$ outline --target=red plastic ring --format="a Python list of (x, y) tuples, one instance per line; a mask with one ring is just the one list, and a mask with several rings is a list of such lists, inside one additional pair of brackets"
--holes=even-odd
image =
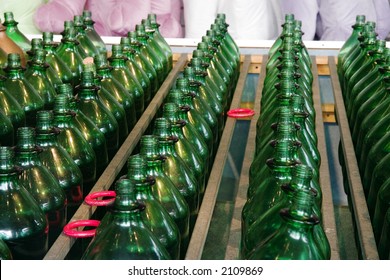
[[(110, 204), (114, 201), (116, 196), (116, 192), (114, 191), (99, 191), (101, 192), (97, 192), (89, 194), (85, 197), (85, 203), (91, 206), (106, 206)], [(101, 198), (104, 197), (110, 197), (109, 199), (105, 199), (97, 200), (97, 198)]]
[[(63, 229), (64, 234), (71, 237), (79, 238), (83, 238), (92, 237), (95, 235), (96, 229), (99, 226), (100, 222), (99, 220), (78, 220), (80, 221), (75, 221), (70, 223), (66, 225)], [(80, 231), (75, 230), (76, 228), (83, 227), (87, 227), (85, 226), (95, 227), (95, 229)]]
[(253, 116), (255, 113), (255, 111), (251, 109), (247, 108), (236, 108), (238, 109), (233, 109), (228, 111), (227, 114), (229, 117), (236, 118), (244, 118)]

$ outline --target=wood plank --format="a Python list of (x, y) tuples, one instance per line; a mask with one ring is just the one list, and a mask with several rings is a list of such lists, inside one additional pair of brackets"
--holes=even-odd
[(255, 114), (251, 120), (243, 162), (241, 170), (237, 193), (236, 195), (232, 220), (230, 227), (230, 232), (225, 255), (225, 259), (232, 260), (239, 259), (239, 252), (241, 237), (241, 215), (244, 204), (245, 205), (247, 197), (247, 191), (249, 183), (249, 170), (254, 158), (256, 137), (256, 124), (261, 112), (261, 108), (260, 104), (264, 82), (267, 58), (265, 55), (262, 59), (261, 69), (255, 95), (254, 108)]
[[(220, 141), (218, 150), (215, 158), (213, 167), (210, 174), (209, 179), (201, 206), (199, 211), (198, 216), (187, 251), (185, 259), (188, 260), (197, 260), (201, 259), (203, 250), (205, 244), (217, 197), (220, 186), (221, 180), (231, 141), (235, 126), (236, 119), (231, 118), (227, 118), (224, 130)], [(250, 62), (251, 56), (246, 55), (237, 84), (230, 109), (239, 108), (244, 87), (245, 87), (246, 78), (250, 67)]]
[[(112, 185), (139, 141), (139, 140), (148, 127), (167, 94), (174, 84), (178, 75), (182, 70), (187, 60), (187, 54), (182, 54), (170, 73), (144, 112), (139, 120), (113, 158), (90, 192), (91, 193), (104, 190), (108, 190)], [(44, 258), (45, 260), (54, 259), (64, 259), (76, 240), (63, 234), (61, 234), (49, 250)], [(89, 219), (95, 211), (97, 207), (92, 207), (85, 204), (82, 204), (71, 219), (70, 222), (78, 220), (82, 220)], [(81, 231), (83, 228), (79, 228)]]
[(327, 236), (331, 249), (331, 259), (336, 260), (340, 259), (339, 248), (333, 201), (329, 167), (325, 138), (325, 134), (323, 116), (320, 112), (322, 112), (320, 91), (319, 89), (318, 72), (315, 58), (312, 57), (312, 62), (313, 83), (312, 87), (314, 108), (317, 113), (315, 122), (316, 126), (316, 132), (318, 140), (318, 148), (321, 157), (320, 174), (320, 184), (322, 192), (322, 222), (323, 228)]
[(350, 131), (343, 99), (342, 96), (336, 66), (336, 57), (329, 57), (329, 65), (334, 95), (337, 121), (339, 126), (342, 149), (344, 155), (347, 172), (346, 176), (348, 180), (353, 211), (352, 215), (356, 225), (356, 232), (358, 247), (361, 257), (366, 260), (378, 260), (379, 258), (378, 253), (369, 215), (364, 193), (353, 144)]

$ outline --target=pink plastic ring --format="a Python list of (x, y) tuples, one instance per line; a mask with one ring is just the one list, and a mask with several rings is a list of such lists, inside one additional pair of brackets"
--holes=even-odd
[[(99, 191), (101, 192), (97, 192), (89, 194), (85, 197), (85, 203), (91, 206), (106, 206), (112, 203), (115, 199), (116, 195), (115, 191)], [(105, 197), (110, 197), (109, 199), (105, 199), (97, 200), (97, 198), (102, 198)]]
[(238, 109), (233, 109), (228, 111), (227, 114), (229, 117), (236, 118), (244, 118), (253, 116), (255, 113), (255, 111), (251, 109), (247, 108), (236, 108)]
[[(63, 231), (65, 235), (76, 238), (83, 238), (92, 237), (95, 235), (96, 229), (99, 226), (100, 222), (99, 220), (78, 220), (80, 221), (75, 221), (68, 224), (64, 227)], [(95, 229), (80, 231), (75, 230), (76, 228), (83, 227), (87, 227), (85, 226), (95, 227)]]

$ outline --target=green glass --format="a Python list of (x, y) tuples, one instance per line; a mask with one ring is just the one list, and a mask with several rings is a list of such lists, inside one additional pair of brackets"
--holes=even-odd
[(73, 21), (74, 23), (74, 27), (76, 31), (76, 38), (79, 43), (79, 45), (83, 50), (87, 56), (88, 57), (93, 57), (99, 53), (98, 49), (96, 48), (94, 44), (91, 40), (87, 35), (82, 15), (75, 15)]
[(14, 133), (14, 128), (10, 120), (0, 108), (0, 123), (2, 124), (0, 128), (0, 146), (13, 146), (14, 144), (14, 137), (15, 131)]
[(6, 243), (1, 239), (0, 240), (0, 260), (12, 260), (12, 254)]
[(35, 125), (36, 115), (37, 111), (44, 109), (44, 101), (40, 95), (28, 81), (25, 77), (25, 69), (21, 67), (20, 60), (20, 54), (13, 53), (8, 55), (8, 61), (7, 66), (4, 70), (7, 78), (4, 82), (4, 86), (12, 95), (18, 102), (23, 109), (25, 113), (26, 119), (26, 125), (34, 127)]
[(78, 47), (78, 42), (76, 38), (76, 30), (73, 28), (69, 28), (64, 30), (63, 35), (61, 41), (57, 47), (56, 51), (59, 57), (69, 68), (72, 74), (72, 85), (75, 86), (79, 84), (81, 76), (83, 61), (83, 57), (80, 53)]
[(83, 179), (82, 174), (79, 168), (68, 153), (58, 142), (58, 135), (61, 129), (54, 127), (54, 117), (52, 111), (40, 111), (37, 113), (36, 138), (36, 144), (43, 149), (39, 155), (39, 157), (43, 164), (57, 179), (61, 187), (65, 191), (67, 198), (67, 215), (68, 219), (71, 218), (77, 209), (81, 204), (83, 200)]
[(15, 163), (22, 168), (22, 172), (20, 176), (20, 180), (32, 196), (37, 202), (40, 208), (46, 215), (49, 225), (49, 234), (48, 238), (50, 247), (61, 233), (67, 221), (66, 204), (66, 195), (56, 178), (42, 162), (39, 157), (39, 153), (43, 150), (38, 146), (36, 145), (34, 128), (28, 127), (20, 127), (17, 132), (17, 138), (15, 150)]
[[(158, 24), (156, 16), (156, 14), (150, 13), (147, 18), (148, 18), (150, 25), (148, 25), (148, 27), (147, 31), (149, 32), (153, 31), (153, 38), (161, 48), (163, 50), (164, 54), (167, 58), (168, 64), (168, 68), (171, 70), (173, 66), (173, 55), (172, 50), (170, 46), (166, 41), (160, 32), (159, 28), (160, 24)], [(151, 30), (148, 29), (150, 28)]]
[(95, 122), (94, 122), (89, 118), (79, 109), (77, 103), (80, 101), (74, 97), (73, 92), (73, 87), (69, 84), (62, 84), (58, 89), (58, 95), (62, 94), (67, 96), (69, 101), (68, 109), (75, 113), (75, 117), (72, 120), (71, 125), (80, 131), (85, 139), (93, 149), (95, 153), (99, 158), (96, 163), (96, 178), (99, 178), (107, 166), (109, 162), (108, 158), (107, 145), (104, 133), (97, 127)]
[(74, 111), (69, 110), (69, 100), (67, 96), (63, 94), (56, 95), (53, 112), (54, 116), (54, 125), (59, 128), (60, 128), (61, 132), (58, 136), (58, 142), (68, 153), (80, 169), (83, 177), (83, 196), (85, 197), (89, 193), (96, 181), (96, 173), (97, 157), (94, 151), (82, 134), (72, 123), (76, 115)]
[(264, 240), (249, 253), (247, 259), (252, 260), (328, 260), (330, 255), (326, 256), (323, 252), (323, 248), (316, 242), (315, 227), (319, 224), (320, 220), (313, 212), (313, 196), (305, 192), (297, 192), (289, 208), (285, 208), (280, 211), (280, 215), (282, 219), (282, 224), (276, 232)]
[(199, 67), (186, 67), (184, 70), (184, 77), (188, 78), (192, 82), (194, 80), (201, 83), (199, 87), (199, 98), (203, 99), (204, 103), (207, 103), (212, 109), (218, 121), (218, 140), (221, 136), (223, 131), (225, 121), (224, 110), (222, 106), (210, 88), (206, 83), (206, 79), (207, 73)]
[(92, 12), (88, 10), (84, 10), (82, 14), (82, 17), (85, 29), (86, 36), (88, 37), (100, 54), (102, 54), (106, 55), (107, 53), (107, 49), (105, 44), (101, 37), (96, 31), (94, 27), (94, 23), (95, 23), (92, 18)]
[(127, 37), (121, 37), (121, 39), (120, 43), (123, 48), (123, 54), (127, 57), (126, 61), (126, 65), (128, 68), (130, 72), (140, 84), (142, 87), (144, 95), (144, 103), (145, 109), (147, 106), (150, 102), (152, 98), (152, 92), (151, 83), (144, 69), (142, 69), (140, 65), (136, 63), (135, 56), (136, 52), (133, 48), (132, 50), (130, 43), (130, 39)]
[(123, 47), (120, 45), (112, 45), (112, 56), (108, 59), (111, 67), (112, 67), (111, 71), (114, 78), (118, 80), (126, 89), (133, 97), (135, 104), (136, 113), (137, 121), (141, 117), (145, 109), (144, 96), (143, 88), (126, 66), (126, 57), (123, 53)]
[[(380, 239), (385, 218), (385, 214), (390, 207), (390, 182), (388, 178), (387, 179), (383, 177), (383, 173), (380, 181), (378, 177), (373, 177), (373, 181), (377, 185), (372, 185), (370, 189), (371, 196), (369, 196), (370, 201), (369, 206), (370, 214), (372, 218), (372, 225), (374, 233), (375, 239), (378, 243)], [(385, 165), (384, 163), (388, 162), (390, 157), (387, 154), (380, 162), (376, 170), (380, 173), (378, 169)], [(376, 192), (378, 196), (373, 197), (374, 192)]]
[(3, 25), (7, 28), (6, 32), (9, 38), (13, 40), (25, 53), (29, 50), (31, 49), (31, 43), (29, 39), (18, 29), (18, 23), (14, 18), (13, 12), (5, 12), (4, 14), (4, 18)]
[(376, 69), (370, 72), (371, 74), (366, 78), (364, 78), (353, 88), (352, 93), (355, 97), (351, 107), (351, 114), (348, 119), (351, 127), (352, 139), (356, 145), (357, 136), (360, 126), (367, 115), (375, 109), (379, 104), (385, 100), (386, 96), (386, 88), (390, 81), (390, 49), (386, 49), (385, 53), (386, 59), (379, 59), (375, 65)]
[(135, 186), (135, 193), (136, 199), (145, 205), (145, 210), (141, 214), (142, 219), (147, 226), (163, 245), (170, 255), (171, 259), (180, 259), (180, 232), (178, 227), (167, 211), (155, 197), (152, 192), (152, 189), (155, 188), (155, 179), (147, 175), (146, 167), (146, 160), (139, 155), (134, 155), (129, 157), (128, 162), (128, 170), (127, 177)]
[(100, 86), (109, 92), (122, 106), (125, 111), (128, 128), (129, 133), (135, 125), (137, 120), (136, 115), (134, 99), (133, 97), (119, 81), (113, 77), (110, 67), (106, 58), (102, 55), (94, 56), (94, 60), (96, 65), (96, 72), (100, 79)]
[(0, 46), (0, 75), (4, 75), (3, 69), (6, 65), (7, 59), (7, 54)]
[[(229, 109), (229, 105), (228, 101), (229, 95), (228, 89), (225, 83), (217, 71), (211, 67), (209, 63), (205, 59), (204, 53), (200, 50), (193, 50), (192, 58), (189, 65), (193, 67), (192, 63), (198, 64), (201, 67), (207, 72), (206, 81), (209, 81), (209, 84), (218, 100), (221, 104), (224, 109), (225, 116)], [(199, 60), (195, 58), (201, 59)]]
[(165, 99), (166, 102), (171, 102), (177, 104), (179, 107), (179, 117), (184, 120), (189, 124), (196, 130), (198, 135), (204, 142), (207, 146), (209, 161), (209, 167), (211, 168), (214, 153), (213, 146), (214, 145), (213, 134), (209, 126), (203, 117), (199, 112), (195, 110), (192, 100), (194, 96), (184, 93), (181, 89), (175, 88), (177, 89), (171, 89), (170, 91)]
[(13, 53), (17, 53), (20, 55), (21, 59), (21, 64), (24, 68), (26, 65), (26, 60), (27, 54), (10, 38), (9, 37), (6, 32), (7, 28), (0, 22), (0, 48), (3, 52), (1, 54), (2, 57), (5, 53), (5, 58), (2, 58), (2, 63), (4, 63), (4, 67), (3, 66), (0, 70), (0, 74), (4, 75), (4, 71), (3, 68), (6, 66), (8, 54)]
[(284, 19), (284, 23), (282, 25), (282, 31), (271, 47), (268, 52), (269, 57), (271, 57), (275, 54), (274, 53), (278, 51), (283, 41), (283, 38), (286, 37), (286, 34), (289, 34), (289, 30), (293, 30), (289, 28), (291, 28), (295, 18), (294, 14), (286, 14)]
[[(203, 163), (204, 165), (206, 182), (208, 179), (208, 175), (210, 171), (212, 163), (212, 154), (208, 148), (208, 146), (203, 137), (198, 131), (196, 127), (189, 119), (188, 113), (190, 109), (189, 107), (184, 107), (174, 102), (177, 107), (178, 119), (185, 122), (187, 124), (183, 128), (183, 133), (186, 138), (192, 145), (198, 153), (200, 157), (204, 159)], [(175, 90), (177, 95), (181, 93), (177, 90), (173, 89), (168, 95), (174, 95)]]
[(274, 157), (267, 160), (266, 163), (267, 168), (263, 169), (265, 171), (259, 172), (256, 175), (259, 180), (255, 180), (248, 186), (247, 199), (242, 211), (242, 228), (245, 232), (255, 221), (258, 216), (261, 215), (271, 208), (280, 200), (283, 195), (283, 192), (280, 186), (291, 181), (291, 171), (293, 167), (299, 163), (295, 160), (293, 155), (294, 151), (293, 143), (290, 141), (283, 141), (276, 143)]
[(162, 171), (169, 177), (186, 201), (189, 207), (190, 217), (190, 228), (189, 232), (191, 233), (196, 221), (200, 205), (199, 198), (199, 189), (197, 180), (192, 171), (184, 161), (178, 154), (175, 149), (175, 145), (180, 140), (172, 134), (170, 121), (165, 118), (156, 118), (154, 123), (153, 134), (158, 137), (158, 152), (160, 155), (165, 157), (165, 163), (162, 167)]
[(390, 210), (388, 210), (385, 215), (385, 220), (380, 240), (378, 246), (378, 254), (381, 260), (389, 260), (390, 258)]
[(126, 113), (123, 107), (116, 99), (107, 89), (102, 87), (100, 81), (101, 77), (96, 74), (96, 68), (94, 63), (88, 63), (83, 65), (83, 72), (89, 71), (93, 73), (93, 83), (98, 89), (98, 93), (97, 91), (98, 96), (102, 102), (115, 118), (118, 124), (118, 145), (120, 146), (126, 139), (129, 133), (128, 128)]
[(61, 35), (64, 37), (68, 32), (69, 34), (69, 30), (71, 30), (75, 32), (74, 38), (76, 43), (75, 42), (76, 47), (75, 45), (76, 50), (80, 56), (84, 59), (88, 57), (88, 54), (87, 54), (85, 49), (82, 44), (81, 45), (79, 41), (77, 38), (79, 32), (78, 31), (75, 26), (75, 24), (73, 20), (65, 20), (64, 23), (64, 29), (61, 33)]
[(198, 180), (199, 186), (199, 193), (201, 197), (205, 190), (206, 184), (206, 173), (205, 164), (208, 160), (200, 157), (200, 155), (194, 146), (184, 134), (183, 130), (187, 123), (183, 120), (179, 119), (178, 114), (178, 106), (173, 103), (165, 103), (163, 107), (163, 117), (167, 118), (171, 122), (172, 128), (172, 132), (174, 136), (178, 137), (179, 141), (176, 143), (175, 147), (176, 151), (179, 155), (184, 161), (191, 169)]
[[(207, 124), (210, 128), (212, 132), (213, 142), (213, 147), (211, 150), (215, 156), (217, 150), (219, 142), (218, 132), (218, 120), (214, 112), (207, 102), (206, 104), (205, 99), (200, 98), (199, 93), (199, 88), (201, 85), (201, 83), (194, 80), (190, 80), (186, 77), (178, 77), (176, 81), (176, 88), (180, 90), (187, 96), (191, 97), (191, 102), (193, 105), (193, 110), (197, 112), (197, 116), (198, 115), (202, 116)], [(189, 67), (186, 71), (189, 72), (193, 69)], [(189, 76), (194, 77), (192, 74)]]
[(19, 179), (20, 174), (22, 170), (14, 164), (14, 153), (11, 147), (2, 146), (0, 149), (0, 225), (0, 237), (8, 246), (14, 259), (21, 259), (25, 260), (38, 259), (42, 259), (48, 250), (48, 225), (46, 217), (44, 213), (40, 208), (38, 204), (29, 192), (25, 188)]
[(225, 33), (225, 37), (228, 44), (234, 49), (235, 49), (237, 54), (239, 54), (240, 51), (238, 46), (231, 36), (228, 31), (228, 27), (229, 25), (226, 21), (226, 14), (222, 13), (218, 13), (215, 20), (216, 22), (224, 27), (226, 32)]
[(6, 116), (8, 117), (12, 124), (14, 129), (14, 138), (16, 138), (16, 132), (19, 127), (25, 126), (26, 122), (25, 113), (23, 109), (15, 98), (5, 87), (5, 81), (6, 77), (0, 75), (0, 107), (3, 111)]
[[(150, 63), (156, 71), (160, 87), (164, 80), (167, 74), (168, 66), (163, 60), (164, 60), (163, 54), (158, 52), (149, 44), (148, 40), (149, 36), (146, 34), (145, 29), (141, 24), (137, 24), (135, 28), (136, 29), (134, 33), (137, 39), (142, 45), (140, 50), (143, 55)], [(134, 36), (132, 32), (129, 32), (128, 37)]]
[(54, 104), (54, 100), (56, 95), (55, 87), (54, 86), (49, 79), (47, 73), (49, 66), (45, 61), (45, 51), (42, 49), (38, 50), (35, 50), (31, 60), (28, 61), (28, 67), (25, 73), (25, 78), (40, 95), (44, 102), (44, 109), (49, 110), (53, 109)]
[(358, 47), (359, 42), (358, 37), (359, 37), (361, 32), (362, 32), (365, 21), (365, 16), (363, 15), (357, 15), (355, 24), (352, 27), (352, 32), (351, 34), (340, 49), (338, 54), (338, 58), (337, 69), (339, 78), (341, 83), (343, 83), (343, 75), (344, 69), (342, 69), (342, 66), (354, 48)]
[[(45, 62), (49, 64), (51, 68), (57, 75), (60, 80), (64, 83), (70, 83), (74, 82), (73, 79), (73, 75), (71, 70), (68, 66), (59, 56), (56, 51), (59, 44), (53, 41), (53, 32), (42, 32), (43, 48), (46, 52)], [(75, 86), (75, 84), (72, 85)]]
[(106, 140), (107, 150), (109, 160), (113, 158), (117, 151), (119, 147), (119, 138), (118, 123), (113, 115), (104, 104), (98, 94), (99, 89), (93, 82), (93, 72), (82, 72), (81, 78), (81, 82), (80, 86), (76, 89), (76, 93), (79, 100), (77, 105), (79, 110), (85, 114), (88, 118), (92, 120), (99, 129), (104, 135)]
[(130, 46), (135, 52), (134, 60), (135, 60), (137, 65), (138, 65), (144, 70), (148, 77), (150, 81), (151, 85), (151, 93), (153, 97), (156, 94), (160, 87), (159, 80), (157, 77), (157, 73), (153, 66), (148, 60), (141, 52), (141, 50), (142, 44), (137, 40), (135, 32), (129, 32), (128, 37), (130, 40)]
[(155, 197), (167, 211), (179, 228), (181, 249), (180, 258), (184, 259), (189, 242), (189, 221), (190, 215), (189, 206), (173, 182), (163, 171), (163, 166), (166, 164), (164, 156), (159, 154), (158, 149), (158, 141), (157, 136), (151, 135), (143, 135), (140, 140), (140, 155), (145, 158), (147, 165), (146, 170), (147, 174), (155, 179), (155, 184), (152, 189), (152, 193)]
[(116, 196), (113, 205), (109, 207), (108, 212), (103, 218), (102, 222), (96, 230), (96, 234), (82, 256), (82, 260), (169, 260), (170, 256), (166, 249), (148, 227), (143, 220), (142, 215), (145, 211), (145, 205), (138, 201), (135, 195), (136, 192), (135, 187), (131, 180), (121, 179), (116, 182), (115, 188)]

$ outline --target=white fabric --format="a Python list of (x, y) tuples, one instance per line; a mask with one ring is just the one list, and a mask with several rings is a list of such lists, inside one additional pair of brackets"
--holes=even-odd
[(211, 23), (213, 23), (217, 12), (218, 0), (183, 0), (184, 13), (185, 29), (185, 38), (194, 38), (200, 41), (202, 36), (206, 35), (206, 32), (209, 28)]

